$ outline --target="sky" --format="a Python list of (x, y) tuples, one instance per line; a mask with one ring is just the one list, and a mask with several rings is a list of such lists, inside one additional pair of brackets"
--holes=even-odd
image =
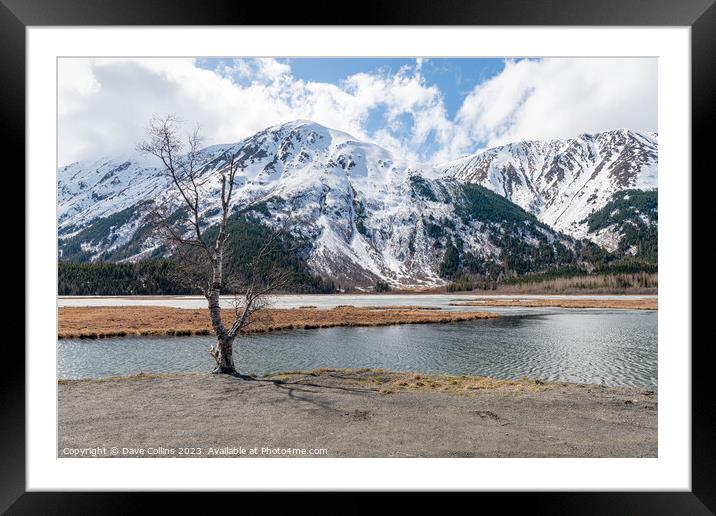
[(298, 119), (310, 120), (382, 146), (407, 159), (424, 163), (440, 163), (492, 147), (521, 140), (563, 138), (624, 127), (642, 131), (657, 131), (657, 62), (655, 58), (552, 58), (546, 59), (450, 58), (61, 58), (58, 62), (58, 166), (76, 161), (133, 154), (151, 117), (173, 114), (193, 125), (199, 125), (206, 145), (239, 141), (267, 127)]

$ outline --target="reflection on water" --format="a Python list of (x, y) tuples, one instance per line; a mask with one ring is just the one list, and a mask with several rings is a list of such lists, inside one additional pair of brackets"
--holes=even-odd
[[(483, 375), (501, 378), (533, 378), (657, 389), (657, 313), (644, 311), (576, 310), (532, 310), (494, 319), (448, 324), (412, 325), (354, 328), (347, 327), (315, 330), (300, 330), (250, 335), (236, 341), (235, 360), (241, 372), (258, 374), (323, 367), (344, 368), (364, 367), (431, 373)], [(58, 378), (88, 378), (144, 372), (185, 372), (210, 370), (213, 362), (207, 351), (213, 338), (205, 336), (189, 337), (130, 337), (99, 340), (58, 340)]]

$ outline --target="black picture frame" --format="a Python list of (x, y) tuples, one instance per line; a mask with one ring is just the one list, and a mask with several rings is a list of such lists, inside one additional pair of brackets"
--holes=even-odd
[[(387, 2), (367, 0), (351, 11), (349, 22), (353, 25), (456, 25), (691, 26), (692, 52), (692, 170), (707, 172), (712, 159), (709, 125), (715, 113), (716, 79), (716, 0), (604, 0), (592, 2), (568, 0), (499, 0), (481, 1), (459, 0), (394, 0)], [(308, 5), (304, 2), (284, 3), (278, 8), (262, 2), (163, 0), (0, 0), (0, 72), (2, 76), (0, 95), (0, 132), (5, 149), (15, 149), (15, 171), (24, 170), (25, 124), (25, 30), (28, 26), (92, 25), (329, 25), (345, 20), (337, 3), (319, 0)], [(716, 498), (714, 404), (710, 386), (709, 338), (692, 345), (692, 490), (688, 492), (660, 492), (483, 494), (496, 500), (504, 510), (528, 504), (531, 512), (557, 514), (712, 514), (716, 509)], [(146, 506), (146, 496), (139, 493), (51, 493), (25, 492), (25, 355), (19, 346), (5, 346), (4, 362), (13, 366), (2, 368), (0, 397), (0, 510), (9, 514), (126, 513)], [(163, 509), (185, 504), (185, 496), (172, 494), (162, 496)], [(212, 494), (207, 510), (224, 504), (225, 497)], [(273, 498), (270, 503), (273, 510), (281, 508)], [(669, 343), (686, 347), (691, 343)]]

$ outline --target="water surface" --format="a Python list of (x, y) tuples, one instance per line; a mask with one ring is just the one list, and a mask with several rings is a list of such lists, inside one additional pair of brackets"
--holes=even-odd
[[(510, 379), (526, 377), (552, 380), (657, 389), (657, 313), (653, 311), (500, 308), (493, 310), (502, 313), (501, 318), (447, 324), (407, 325), (372, 327), (342, 327), (314, 330), (296, 330), (248, 335), (237, 340), (234, 353), (237, 366), (241, 372), (260, 374), (325, 367), (334, 368), (383, 368), (389, 370), (449, 374), (482, 375)], [(213, 364), (207, 350), (214, 338), (209, 336), (187, 337), (130, 337), (93, 340), (68, 339), (57, 341), (58, 378), (86, 378), (146, 372), (180, 372), (209, 371)]]
[[(331, 308), (339, 305), (370, 306), (407, 305), (426, 307), (438, 307), (450, 310), (463, 310), (467, 308), (451, 306), (450, 303), (490, 298), (527, 299), (639, 299), (656, 298), (656, 295), (537, 295), (515, 294), (491, 294), (485, 295), (463, 294), (333, 294), (322, 295), (310, 294), (279, 295), (273, 296), (271, 305), (276, 308), (295, 308), (303, 306), (315, 306), (319, 308)], [(207, 308), (206, 299), (201, 296), (59, 296), (57, 306), (160, 306), (182, 308)], [(221, 301), (223, 307), (232, 307), (232, 296), (222, 296)]]

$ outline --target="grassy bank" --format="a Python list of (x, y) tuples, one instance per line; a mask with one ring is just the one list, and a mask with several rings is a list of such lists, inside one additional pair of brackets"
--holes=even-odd
[[(183, 335), (208, 335), (213, 334), (207, 309), (186, 309), (166, 307), (60, 307), (58, 315), (58, 338), (99, 338), (132, 335), (178, 336)], [(404, 324), (445, 323), (498, 317), (493, 313), (470, 312), (450, 312), (438, 309), (410, 307), (364, 307), (341, 306), (331, 309), (302, 308), (288, 309), (267, 309), (258, 313), (253, 320), (245, 329), (245, 333), (251, 333), (295, 329), (311, 329), (341, 326), (378, 326)], [(226, 324), (231, 325), (232, 310), (223, 310), (222, 315)]]
[(448, 375), (387, 371), (380, 369), (338, 369), (322, 368), (309, 371), (296, 371), (284, 372), (266, 376), (267, 379), (288, 382), (305, 381), (312, 378), (324, 378), (337, 377), (342, 378), (344, 383), (354, 386), (360, 386), (377, 392), (384, 395), (410, 391), (426, 391), (445, 392), (461, 394), (474, 394), (480, 391), (497, 390), (516, 392), (526, 391), (538, 392), (554, 388), (558, 383), (530, 379), (508, 380), (489, 377), (461, 375)]
[[(362, 368), (358, 369), (340, 368), (319, 368), (311, 370), (286, 371), (263, 376), (247, 375), (242, 377), (247, 380), (291, 383), (322, 379), (339, 379), (344, 386), (361, 387), (385, 395), (410, 391), (437, 391), (458, 394), (475, 394), (480, 391), (497, 390), (516, 392), (524, 391), (539, 392), (558, 387), (564, 383), (540, 381), (526, 378), (514, 380), (501, 379), (479, 376), (433, 374), (389, 371), (378, 368)], [(119, 381), (134, 381), (199, 377), (206, 373), (140, 373), (102, 378), (73, 380), (63, 379), (58, 380), (58, 385), (70, 385), (77, 382), (88, 382), (97, 383)]]

